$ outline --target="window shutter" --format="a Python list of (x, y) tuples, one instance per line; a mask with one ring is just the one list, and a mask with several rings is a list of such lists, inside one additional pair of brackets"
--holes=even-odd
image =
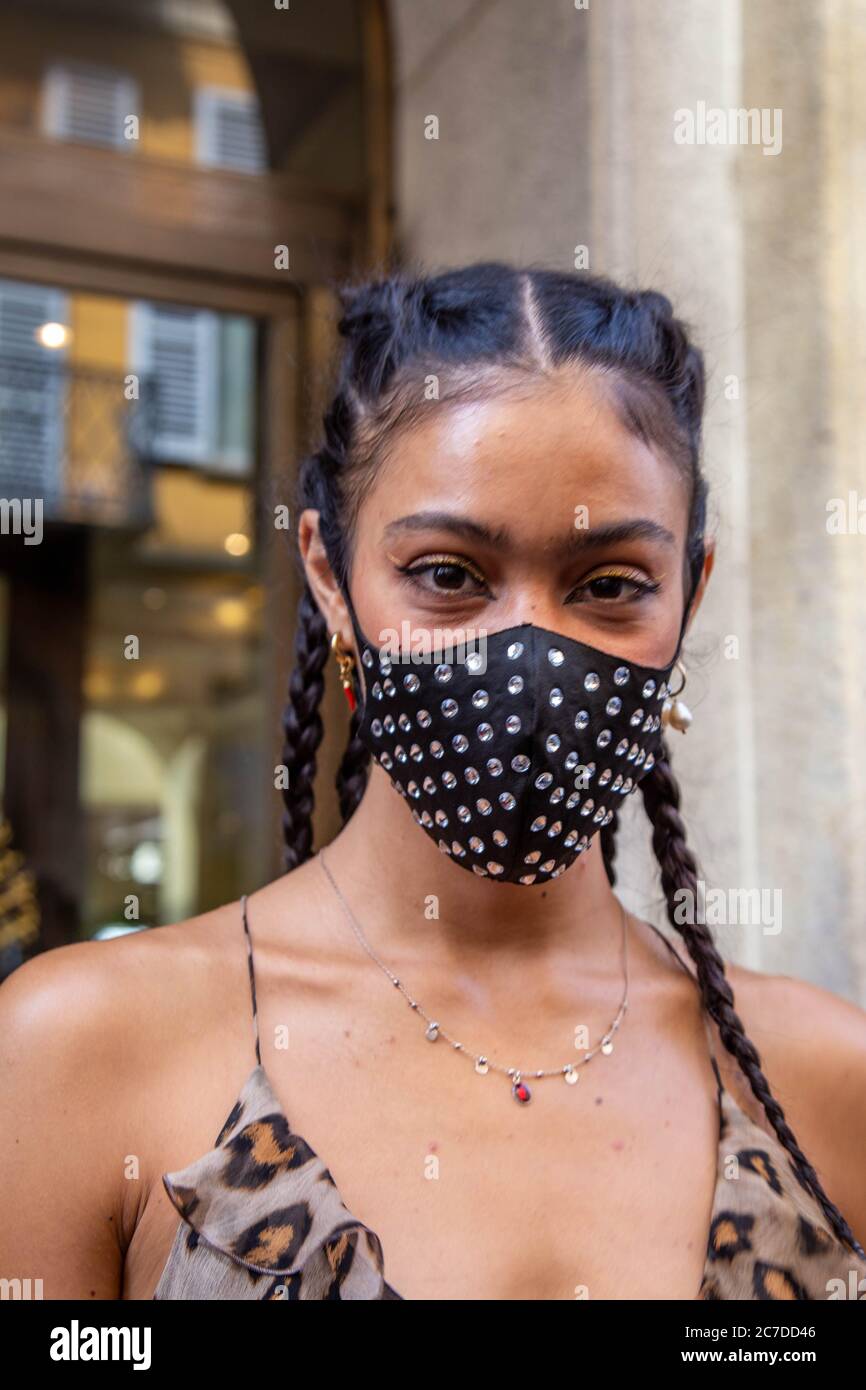
[(258, 101), (250, 94), (214, 88), (201, 88), (195, 94), (196, 153), (199, 163), (250, 173), (263, 172), (267, 167), (267, 157)]
[(124, 123), (128, 115), (138, 113), (138, 91), (136, 83), (123, 72), (96, 66), (70, 63), (54, 65), (46, 72), (44, 94), (44, 123), (47, 133), (58, 138), (121, 149), (130, 147), (136, 142), (125, 140)]
[(218, 412), (217, 430), (219, 455), (218, 467), (227, 474), (242, 476), (250, 471), (255, 401), (255, 322), (248, 317), (220, 315), (218, 324), (217, 398)]
[(64, 439), (65, 375), (63, 369), (63, 349), (45, 349), (36, 338), (37, 329), (46, 322), (64, 322), (67, 316), (66, 297), (55, 288), (1, 280), (0, 285), (0, 496), (42, 498), (48, 508), (60, 492)]
[(151, 376), (155, 387), (155, 406), (152, 448), (154, 455), (167, 461), (207, 463), (214, 448), (214, 364), (216, 316), (209, 312), (169, 305), (138, 303), (133, 308), (133, 363), (135, 368)]

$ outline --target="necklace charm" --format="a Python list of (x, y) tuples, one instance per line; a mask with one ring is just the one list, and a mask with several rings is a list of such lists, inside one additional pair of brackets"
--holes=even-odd
[(603, 1055), (610, 1055), (613, 1051), (613, 1043), (610, 1038), (606, 1038), (601, 1045), (601, 1051)]
[(529, 1102), (531, 1098), (531, 1092), (529, 1088), (525, 1083), (521, 1081), (520, 1073), (516, 1072), (513, 1079), (512, 1094), (515, 1100), (524, 1104)]
[(433, 1042), (437, 1040), (439, 1035), (439, 1026), (437, 1022), (431, 1020), (425, 1032), (425, 1036), (429, 1041)]
[(579, 1071), (569, 1063), (563, 1068), (563, 1072), (566, 1083), (573, 1085), (577, 1083), (579, 1079)]
[(478, 1057), (475, 1064), (475, 1069), (478, 1074), (485, 1075), (489, 1072), (489, 1065), (487, 1059), (484, 1057)]

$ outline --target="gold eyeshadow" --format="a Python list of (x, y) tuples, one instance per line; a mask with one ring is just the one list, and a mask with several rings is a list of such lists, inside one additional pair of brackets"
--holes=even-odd
[(627, 579), (637, 582), (646, 582), (644, 572), (632, 567), (619, 567), (614, 566), (591, 571), (582, 583), (591, 582), (596, 579), (608, 577)]
[(402, 573), (411, 575), (416, 572), (420, 572), (438, 565), (446, 565), (465, 570), (480, 584), (486, 584), (483, 574), (467, 558), (449, 553), (433, 553), (423, 556), (405, 565), (400, 564), (395, 557), (388, 555)]

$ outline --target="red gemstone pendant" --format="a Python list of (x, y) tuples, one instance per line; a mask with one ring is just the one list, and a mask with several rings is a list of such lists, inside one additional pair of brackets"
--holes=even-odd
[(528, 1086), (518, 1078), (514, 1082), (512, 1089), (512, 1094), (516, 1101), (520, 1103), (528, 1103), (531, 1098), (531, 1092)]
[(351, 684), (347, 682), (343, 687), (347, 702), (351, 711), (354, 712), (357, 704), (355, 696)]

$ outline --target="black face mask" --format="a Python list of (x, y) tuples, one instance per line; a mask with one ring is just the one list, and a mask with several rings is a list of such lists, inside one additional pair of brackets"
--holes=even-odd
[(347, 594), (368, 695), (358, 689), (361, 739), (407, 803), (416, 822), (455, 864), (500, 881), (529, 885), (557, 877), (570, 867), (652, 767), (662, 744), (661, 714), (671, 672), (679, 655), (688, 609), (685, 613), (674, 655), (663, 669), (645, 667), (530, 623), (523, 623), (442, 653), (442, 661), (381, 648), (364, 634)]

